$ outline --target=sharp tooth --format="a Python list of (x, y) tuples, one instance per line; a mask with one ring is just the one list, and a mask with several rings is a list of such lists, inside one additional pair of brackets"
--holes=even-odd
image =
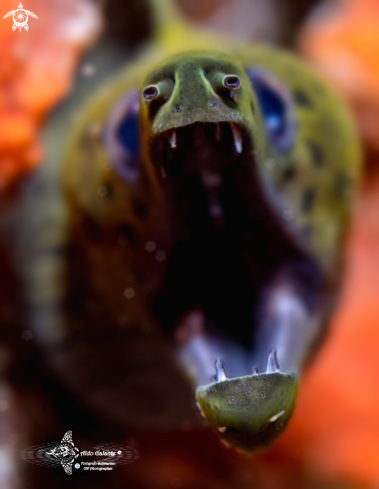
[(259, 368), (257, 366), (253, 366), (252, 369), (253, 374), (259, 374)]
[(169, 140), (171, 148), (176, 148), (176, 132), (174, 129), (171, 134), (170, 140)]
[(226, 373), (225, 372), (223, 363), (221, 359), (217, 359), (215, 360), (216, 374), (216, 380), (218, 381), (222, 381), (227, 379)]
[(239, 152), (239, 155), (242, 151), (242, 139), (241, 134), (239, 129), (236, 125), (232, 123), (231, 126), (232, 131), (233, 133), (235, 148), (238, 154)]
[(271, 348), (269, 353), (268, 360), (267, 369), (267, 373), (269, 373), (276, 372), (280, 370), (277, 358), (277, 351), (275, 347)]
[(219, 141), (221, 140), (221, 128), (219, 123), (216, 123), (216, 140)]

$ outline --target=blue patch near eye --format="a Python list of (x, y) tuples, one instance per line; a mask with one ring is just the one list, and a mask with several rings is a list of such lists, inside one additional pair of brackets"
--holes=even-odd
[(139, 140), (138, 119), (137, 114), (128, 114), (125, 118), (121, 120), (116, 130), (116, 136), (118, 141), (129, 155), (133, 157), (137, 155), (139, 151)]
[(138, 117), (138, 112), (139, 108), (137, 91), (131, 91), (116, 103), (112, 110), (106, 125), (105, 138), (105, 147), (107, 151), (111, 165), (114, 169), (121, 177), (130, 182), (134, 182), (139, 178), (141, 166), (140, 151), (140, 143)]
[(271, 75), (263, 70), (249, 67), (246, 71), (257, 97), (266, 130), (270, 144), (279, 151), (285, 151), (289, 149), (293, 143), (295, 131), (295, 127), (292, 109), (292, 101), (290, 95), (282, 85)]
[(259, 87), (259, 84), (257, 84), (256, 91), (264, 117), (266, 125), (270, 132), (274, 133), (279, 134), (285, 129), (285, 116), (285, 107), (283, 102), (278, 95), (271, 90), (265, 87)]

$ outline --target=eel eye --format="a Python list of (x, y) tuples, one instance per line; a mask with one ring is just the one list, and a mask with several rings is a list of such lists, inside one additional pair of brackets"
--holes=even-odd
[(134, 182), (138, 178), (141, 165), (139, 146), (139, 138), (138, 115), (139, 110), (138, 91), (131, 91), (116, 103), (112, 110), (106, 125), (105, 136), (105, 147), (109, 157), (111, 165), (118, 174), (127, 181)]
[(263, 70), (249, 67), (246, 71), (256, 95), (263, 118), (264, 123), (270, 144), (279, 151), (287, 151), (293, 144), (295, 133), (295, 128), (292, 99), (289, 93), (283, 85), (273, 76)]
[(143, 98), (147, 101), (151, 101), (159, 97), (160, 93), (159, 87), (155, 85), (149, 85), (143, 89), (142, 94)]
[(224, 87), (231, 90), (235, 90), (240, 88), (241, 84), (240, 78), (236, 75), (226, 75), (223, 80), (223, 83)]

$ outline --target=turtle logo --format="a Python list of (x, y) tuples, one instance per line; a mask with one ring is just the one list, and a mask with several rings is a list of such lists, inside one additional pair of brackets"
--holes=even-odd
[(28, 17), (30, 16), (38, 19), (38, 17), (32, 12), (28, 10), (23, 9), (23, 6), (21, 2), (18, 6), (19, 8), (11, 11), (7, 13), (7, 14), (3, 16), (3, 19), (9, 17), (13, 14), (13, 23), (12, 30), (15, 31), (18, 27), (20, 31), (20, 33), (23, 27), (27, 32), (29, 30), (28, 21)]
[(79, 457), (79, 449), (75, 447), (72, 438), (72, 431), (67, 431), (62, 440), (60, 445), (57, 446), (49, 452), (46, 452), (46, 455), (54, 457), (58, 461), (59, 461), (68, 475), (72, 475), (72, 466), (74, 462), (75, 458)]

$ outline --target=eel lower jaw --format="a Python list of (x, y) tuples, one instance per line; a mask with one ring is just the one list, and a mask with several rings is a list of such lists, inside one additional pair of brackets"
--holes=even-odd
[(208, 424), (220, 437), (222, 442), (227, 446), (241, 452), (250, 453), (268, 448), (280, 435), (288, 423), (295, 409), (298, 390), (298, 376), (296, 372), (286, 373), (275, 371), (227, 379), (222, 379), (206, 385), (199, 386), (196, 390), (196, 401), (201, 414)]
[(272, 347), (268, 353), (266, 372), (260, 373), (257, 367), (253, 366), (250, 374), (242, 375), (228, 379), (223, 359), (214, 356), (217, 351), (217, 346), (204, 332), (202, 328), (203, 317), (201, 311), (194, 311), (186, 316), (177, 330), (176, 338), (178, 345), (178, 354), (179, 360), (195, 384), (199, 384), (196, 390), (196, 402), (201, 414), (208, 424), (219, 436), (224, 444), (237, 450), (246, 453), (264, 449), (271, 445), (283, 431), (290, 419), (295, 408), (298, 388), (298, 377), (297, 372), (281, 373), (277, 357), (276, 347)]

